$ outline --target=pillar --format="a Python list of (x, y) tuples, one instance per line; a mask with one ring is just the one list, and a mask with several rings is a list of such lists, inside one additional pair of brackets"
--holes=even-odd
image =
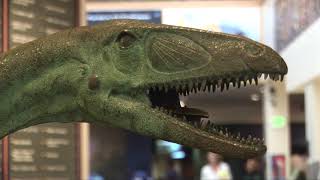
[(308, 143), (309, 149), (309, 157), (310, 163), (320, 162), (320, 110), (320, 80), (315, 80), (305, 86), (305, 106), (306, 128), (306, 135)]
[[(268, 149), (266, 155), (266, 175), (267, 179), (285, 179), (289, 177), (290, 157), (290, 130), (288, 112), (288, 96), (286, 92), (285, 85), (284, 83), (274, 82), (268, 82), (264, 85), (263, 96), (264, 94), (263, 103), (264, 127), (265, 143)], [(274, 166), (277, 166), (277, 170), (276, 175), (274, 171)]]

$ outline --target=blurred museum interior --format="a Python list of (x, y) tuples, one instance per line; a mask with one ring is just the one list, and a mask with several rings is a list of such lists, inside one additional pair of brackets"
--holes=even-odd
[[(251, 135), (264, 139), (268, 149), (266, 154), (262, 157), (251, 160), (223, 158), (223, 162), (229, 166), (232, 179), (250, 179), (253, 171), (256, 179), (320, 179), (320, 66), (320, 0), (153, 0), (8, 0), (1, 0), (0, 12), (3, 16), (0, 20), (1, 27), (0, 46), (2, 52), (38, 38), (69, 28), (86, 25), (90, 26), (111, 19), (137, 19), (157, 23), (190, 27), (239, 35), (261, 42), (275, 49), (284, 59), (288, 65), (289, 72), (283, 83), (273, 82), (259, 78), (259, 85), (248, 85), (239, 89), (235, 88), (223, 92), (191, 94), (187, 96), (180, 96), (180, 105), (206, 110), (209, 114), (209, 119), (235, 133), (239, 132), (245, 136)], [(95, 124), (77, 123), (67, 124), (49, 123), (20, 130), (2, 140), (1, 156), (2, 166), (1, 171), (3, 180), (40, 180), (44, 179), (67, 180), (79, 179), (83, 180), (154, 179), (201, 179), (202, 167), (208, 163), (207, 152), (165, 141), (142, 136), (117, 128)]]

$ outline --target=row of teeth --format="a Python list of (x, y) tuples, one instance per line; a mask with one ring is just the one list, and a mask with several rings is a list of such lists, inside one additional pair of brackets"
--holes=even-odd
[[(220, 80), (207, 78), (206, 79), (200, 78), (192, 80), (186, 81), (182, 81), (174, 83), (166, 84), (158, 84), (150, 87), (151, 92), (152, 91), (163, 91), (167, 92), (170, 89), (174, 89), (181, 95), (188, 95), (190, 92), (195, 93), (198, 91), (203, 91), (214, 92), (215, 90), (220, 88), (221, 92), (225, 89), (229, 90), (230, 84), (231, 86), (240, 88), (242, 83), (242, 86), (246, 86), (247, 84), (251, 84), (254, 82), (257, 86), (258, 84), (258, 79), (259, 77), (260, 79), (263, 74), (259, 73), (251, 76), (242, 76), (239, 78), (228, 78), (218, 79)], [(267, 79), (268, 77), (274, 81), (283, 80), (284, 75), (280, 74), (271, 74), (265, 73), (264, 75), (264, 79)], [(147, 90), (147, 93), (149, 93), (149, 90)]]
[(198, 129), (200, 129), (209, 133), (221, 136), (224, 138), (227, 138), (231, 140), (231, 141), (235, 141), (241, 143), (241, 144), (256, 145), (260, 145), (264, 144), (264, 140), (263, 139), (261, 140), (258, 138), (252, 138), (252, 136), (250, 134), (247, 138), (241, 137), (240, 133), (237, 135), (236, 136), (230, 133), (226, 128), (220, 127), (209, 121), (207, 121), (201, 120), (201, 122), (197, 121), (193, 121), (187, 120), (186, 116), (179, 116), (179, 118), (176, 114), (175, 115), (173, 110), (169, 110), (162, 107), (156, 107), (154, 108), (175, 118), (182, 122), (186, 123)]

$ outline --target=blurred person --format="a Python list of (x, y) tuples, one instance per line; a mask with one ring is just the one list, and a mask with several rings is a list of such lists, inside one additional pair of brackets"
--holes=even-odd
[(168, 165), (167, 169), (166, 176), (165, 180), (180, 180), (180, 178), (179, 174), (176, 170), (174, 166), (174, 161), (171, 159), (168, 160)]
[(305, 180), (307, 179), (306, 175), (307, 159), (307, 158), (302, 155), (295, 154), (291, 156), (291, 165), (292, 171), (290, 175), (290, 180)]
[(213, 153), (209, 152), (207, 155), (208, 164), (207, 164), (201, 168), (200, 179), (201, 180), (231, 180), (232, 178), (232, 176), (229, 165), (227, 163), (223, 162), (222, 158), (223, 157), (218, 154)]
[(245, 175), (243, 179), (246, 180), (263, 180), (264, 178), (264, 176), (261, 170), (261, 164), (259, 160), (255, 158), (251, 159), (249, 159), (246, 161), (245, 168)]

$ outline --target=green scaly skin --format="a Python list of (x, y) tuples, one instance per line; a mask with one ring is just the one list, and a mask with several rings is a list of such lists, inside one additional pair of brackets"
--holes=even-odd
[[(175, 92), (185, 94), (191, 91), (204, 90), (212, 91), (216, 88), (228, 88), (230, 83), (236, 85), (253, 80), (257, 81), (258, 76), (263, 73), (270, 75), (271, 79), (276, 80), (281, 79), (287, 72), (287, 66), (281, 57), (269, 47), (243, 37), (188, 28), (165, 25), (154, 24), (133, 20), (113, 20), (91, 27), (81, 27), (61, 32), (24, 44), (5, 53), (0, 56), (0, 138), (21, 129), (38, 124), (53, 122), (78, 122), (82, 121), (108, 124), (144, 135), (174, 142), (201, 149), (218, 153), (228, 157), (247, 158), (265, 154), (266, 148), (262, 142), (256, 139), (242, 140), (238, 137), (233, 137), (228, 133), (219, 133), (213, 125), (209, 124), (202, 126), (192, 125), (180, 114), (171, 109), (151, 107), (148, 93), (156, 94), (174, 90)], [(191, 115), (198, 114), (204, 116), (202, 111), (189, 109)]]

